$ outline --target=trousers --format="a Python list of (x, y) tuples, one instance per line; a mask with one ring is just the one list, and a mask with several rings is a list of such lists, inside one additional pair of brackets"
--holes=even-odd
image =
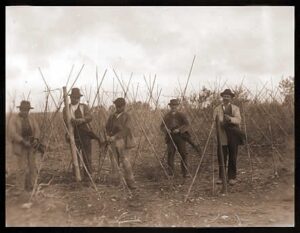
[(25, 191), (30, 191), (33, 189), (37, 175), (37, 170), (35, 157), (36, 155), (34, 154), (32, 149), (26, 149), (22, 155), (16, 155), (17, 160), (16, 181), (16, 187), (22, 191), (27, 190)]
[[(85, 136), (75, 137), (75, 143), (78, 150), (81, 151), (83, 161), (89, 173), (92, 174), (93, 169), (92, 168), (92, 146), (91, 139), (88, 137)], [(88, 177), (88, 175), (85, 169), (83, 169), (83, 175), (84, 177)], [(81, 164), (82, 163), (79, 157), (78, 160)]]
[(112, 171), (113, 176), (116, 182), (119, 182), (121, 177), (120, 177), (119, 171), (120, 173), (124, 174), (124, 178), (127, 184), (127, 185), (132, 186), (135, 182), (133, 173), (132, 168), (129, 157), (131, 153), (132, 149), (125, 149), (123, 145), (121, 146), (116, 146), (116, 144), (111, 144), (110, 146), (111, 150), (109, 150), (109, 155), (111, 163)]
[(182, 159), (180, 159), (181, 161), (181, 167), (182, 175), (185, 177), (187, 174), (187, 167), (188, 165), (186, 147), (186, 141), (184, 140), (179, 136), (172, 137), (174, 144), (171, 139), (167, 140), (168, 159), (168, 164), (170, 172), (173, 176), (174, 172), (174, 161), (175, 157), (176, 149), (174, 145), (175, 142), (175, 144)]
[[(237, 144), (229, 143), (228, 145), (222, 146), (223, 157), (224, 159), (225, 173), (227, 169), (227, 177), (229, 180), (232, 179), (236, 179), (237, 173), (237, 162), (238, 146)], [(223, 171), (221, 161), (220, 162), (219, 149), (218, 151), (218, 155), (219, 173), (219, 178), (222, 179), (223, 177)]]

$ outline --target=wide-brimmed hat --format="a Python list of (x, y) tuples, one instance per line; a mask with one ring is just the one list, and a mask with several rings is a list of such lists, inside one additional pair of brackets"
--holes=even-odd
[(31, 107), (31, 105), (29, 101), (23, 100), (22, 100), (19, 107), (18, 105), (17, 108), (24, 109), (33, 109), (33, 107)]
[(126, 103), (125, 99), (121, 97), (118, 98), (112, 102), (117, 106), (124, 106)]
[(220, 92), (220, 96), (223, 97), (223, 95), (231, 95), (229, 96), (233, 97), (236, 95), (229, 89), (225, 89), (221, 94)]
[(171, 99), (169, 103), (167, 104), (170, 105), (179, 105), (180, 103), (178, 99)]
[(71, 96), (75, 97), (79, 97), (84, 96), (80, 93), (80, 89), (78, 88), (72, 88), (71, 92), (72, 93), (68, 95), (70, 96), (73, 97)]

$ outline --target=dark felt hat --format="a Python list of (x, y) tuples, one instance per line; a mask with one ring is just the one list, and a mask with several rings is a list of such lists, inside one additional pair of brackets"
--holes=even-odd
[(120, 97), (113, 101), (113, 103), (117, 106), (122, 106), (126, 104), (126, 102), (124, 98)]
[(167, 104), (170, 105), (179, 105), (180, 103), (178, 99), (171, 99), (169, 103)]
[(226, 89), (221, 93), (220, 94), (223, 98), (223, 95), (230, 95), (232, 97), (236, 96), (235, 95), (230, 89)]
[(72, 88), (71, 94), (68, 96), (79, 97), (84, 96), (80, 93), (80, 89), (78, 88)]
[(33, 107), (31, 107), (31, 105), (29, 101), (23, 100), (22, 100), (19, 107), (18, 105), (17, 108), (24, 109), (33, 109)]

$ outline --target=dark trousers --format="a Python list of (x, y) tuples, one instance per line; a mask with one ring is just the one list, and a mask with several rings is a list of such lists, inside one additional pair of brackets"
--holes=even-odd
[[(90, 137), (82, 136), (77, 138), (75, 138), (75, 143), (78, 150), (79, 151), (81, 151), (83, 161), (87, 169), (90, 174), (92, 173), (92, 160), (91, 155), (92, 145)], [(88, 177), (88, 174), (87, 174), (85, 169), (83, 167), (83, 175), (87, 177)], [(79, 160), (81, 164), (82, 163), (80, 158), (78, 156), (78, 162)]]
[[(238, 145), (234, 143), (230, 143), (226, 146), (222, 146), (223, 158), (224, 158), (225, 172), (226, 172), (227, 167), (228, 169), (227, 176), (228, 180), (231, 179), (236, 179), (237, 171), (237, 161)], [(223, 172), (219, 154), (218, 154), (219, 173), (219, 177), (221, 180), (223, 176)], [(219, 153), (219, 149), (218, 152)]]
[[(187, 160), (186, 143), (184, 140), (179, 137), (173, 137), (173, 140), (182, 158), (181, 161), (181, 167), (182, 173), (184, 177), (187, 175)], [(169, 139), (168, 141), (167, 139), (168, 158), (168, 164), (171, 174), (174, 174), (174, 161), (175, 157), (176, 149), (171, 139)]]

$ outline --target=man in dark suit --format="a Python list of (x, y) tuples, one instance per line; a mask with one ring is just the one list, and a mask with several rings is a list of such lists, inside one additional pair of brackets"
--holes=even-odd
[(169, 171), (171, 175), (174, 175), (174, 159), (176, 151), (176, 146), (181, 158), (181, 166), (182, 174), (184, 178), (189, 177), (188, 171), (186, 145), (186, 141), (183, 139), (182, 134), (186, 133), (188, 129), (189, 125), (187, 118), (183, 113), (178, 111), (179, 101), (176, 99), (171, 99), (168, 105), (170, 106), (171, 110), (163, 117), (163, 121), (160, 126), (161, 130), (165, 133), (165, 138), (167, 146), (168, 154), (168, 161)]
[[(118, 98), (113, 102), (115, 105), (115, 111), (111, 113), (106, 123), (107, 141), (110, 142), (110, 147), (111, 149), (109, 155), (111, 160), (113, 177), (115, 182), (118, 183), (122, 177), (118, 176), (124, 174), (124, 178), (128, 187), (131, 189), (135, 189), (137, 188), (132, 169), (130, 162), (130, 157), (132, 150), (135, 146), (134, 138), (132, 132), (133, 128), (133, 124), (132, 119), (129, 113), (125, 111), (126, 103), (124, 98)], [(118, 175), (117, 171), (121, 172), (120, 165), (123, 169), (123, 173)]]

